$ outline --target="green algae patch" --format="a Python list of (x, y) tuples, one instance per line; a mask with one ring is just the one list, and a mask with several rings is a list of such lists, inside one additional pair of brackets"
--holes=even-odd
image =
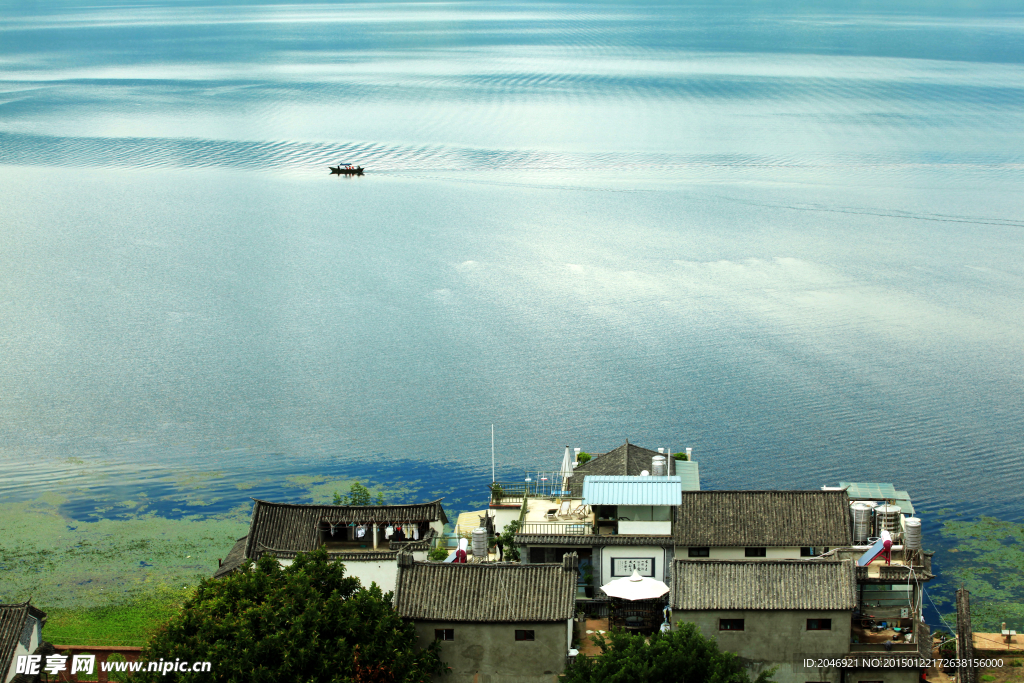
[(63, 610), (75, 611), (115, 607), (152, 594), (160, 584), (177, 588), (195, 585), (201, 578), (211, 576), (237, 539), (247, 533), (249, 506), (242, 505), (228, 513), (204, 518), (169, 519), (151, 514), (138, 514), (127, 518), (86, 521), (69, 519), (60, 513), (61, 499), (52, 496), (31, 501), (0, 504), (0, 602), (20, 602), (29, 598), (44, 611)]
[(45, 631), (46, 639), (58, 645), (93, 645), (144, 646), (150, 637), (165, 623), (180, 610), (184, 602), (194, 591), (193, 587), (178, 589), (162, 586), (149, 593), (120, 604), (84, 609), (53, 609), (49, 611)]
[(976, 632), (998, 632), (1003, 621), (1008, 628), (1024, 632), (1024, 524), (984, 516), (974, 521), (955, 519), (944, 520), (941, 533), (944, 539), (954, 545), (943, 558), (943, 572), (954, 587), (965, 586), (970, 594), (972, 626)]

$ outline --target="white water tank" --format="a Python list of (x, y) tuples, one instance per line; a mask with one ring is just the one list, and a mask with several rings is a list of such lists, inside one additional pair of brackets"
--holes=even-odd
[(666, 476), (666, 458), (661, 455), (652, 457), (652, 469), (651, 471), (653, 476)]
[(482, 527), (476, 527), (472, 533), (472, 553), (475, 558), (486, 560), (488, 556), (487, 548), (488, 542), (488, 537), (486, 528)]
[(881, 536), (881, 530), (888, 531), (895, 540), (900, 534), (901, 530), (899, 524), (901, 509), (899, 506), (891, 504), (883, 504), (878, 506), (874, 509), (875, 517), (875, 536)]
[(921, 519), (914, 517), (905, 517), (904, 520), (905, 531), (904, 544), (908, 550), (920, 550), (922, 541), (921, 526)]
[(868, 541), (868, 537), (872, 535), (872, 506), (866, 504), (862, 502), (854, 502), (850, 505), (853, 524), (854, 536), (854, 543), (857, 545), (865, 545)]

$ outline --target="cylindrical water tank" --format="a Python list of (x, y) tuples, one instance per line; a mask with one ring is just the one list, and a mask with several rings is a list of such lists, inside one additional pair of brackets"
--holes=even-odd
[(899, 520), (901, 514), (901, 510), (899, 506), (890, 504), (883, 504), (878, 506), (874, 509), (875, 519), (875, 536), (881, 536), (881, 530), (887, 530), (894, 539), (898, 536), (900, 531)]
[(867, 544), (868, 537), (872, 535), (872, 506), (859, 502), (855, 502), (851, 504), (851, 513), (853, 522), (854, 536), (854, 544), (861, 545)]
[(652, 457), (652, 475), (657, 476), (666, 476), (666, 458), (660, 455)]
[(921, 530), (921, 519), (914, 517), (904, 517), (905, 530), (904, 545), (909, 550), (920, 550), (922, 541)]
[(486, 560), (488, 555), (487, 548), (488, 541), (486, 528), (482, 527), (476, 527), (472, 533), (472, 553), (475, 558)]

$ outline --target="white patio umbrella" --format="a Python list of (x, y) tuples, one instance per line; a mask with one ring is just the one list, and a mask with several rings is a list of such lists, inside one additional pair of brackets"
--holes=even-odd
[(563, 491), (569, 491), (569, 479), (573, 474), (573, 458), (567, 445), (560, 470), (560, 474), (563, 480)]
[(669, 592), (670, 588), (663, 582), (650, 577), (641, 577), (635, 568), (631, 576), (614, 580), (600, 588), (609, 596), (630, 600), (640, 600), (657, 598)]

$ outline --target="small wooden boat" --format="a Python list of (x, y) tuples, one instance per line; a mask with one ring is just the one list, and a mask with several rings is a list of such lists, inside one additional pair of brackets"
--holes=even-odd
[(364, 169), (360, 166), (352, 166), (351, 164), (339, 165), (337, 166), (329, 166), (332, 175), (356, 175), (360, 176), (364, 175)]

